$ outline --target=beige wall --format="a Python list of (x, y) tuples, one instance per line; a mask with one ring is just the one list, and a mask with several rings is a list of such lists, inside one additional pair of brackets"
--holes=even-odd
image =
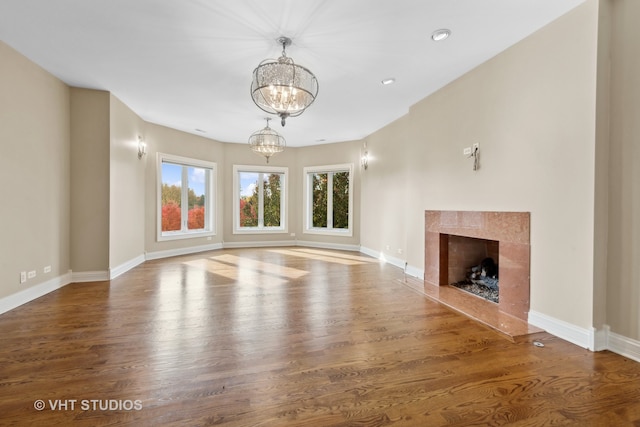
[(144, 122), (136, 114), (117, 98), (110, 95), (110, 159), (109, 178), (110, 182), (109, 227), (109, 268), (113, 269), (144, 255), (145, 247), (145, 168), (149, 161), (146, 156), (138, 160), (138, 136), (144, 137)]
[[(592, 326), (595, 129), (595, 104), (597, 21), (597, 1), (589, 1), (415, 105), (407, 116), (367, 138), (372, 156), (376, 159), (363, 178), (363, 211), (362, 246), (377, 251), (406, 247), (405, 258), (410, 266), (424, 268), (424, 209), (459, 210), (531, 211), (531, 309), (584, 328)], [(462, 150), (476, 142), (480, 144), (481, 169), (474, 173), (471, 160), (463, 157)], [(365, 220), (366, 214), (374, 212), (374, 216)]]
[[(0, 221), (4, 226), (0, 247), (0, 298), (19, 292), (67, 273), (70, 268), (69, 251), (70, 192), (69, 93), (68, 87), (5, 44), (0, 41), (0, 149), (0, 179), (3, 184), (3, 207), (0, 211)], [(36, 271), (36, 277), (20, 285), (20, 271)], [(51, 266), (52, 272), (44, 274), (44, 266)]]
[(109, 179), (110, 157), (110, 96), (108, 92), (84, 89), (71, 88), (71, 234), (71, 267), (74, 272), (106, 272), (109, 267), (109, 205), (110, 183)]
[(611, 97), (610, 124), (608, 240), (608, 257), (607, 320), (613, 332), (640, 341), (640, 139), (640, 28), (637, 23), (637, 19), (640, 14), (640, 3), (636, 0), (602, 0), (610, 4), (612, 16), (611, 27)]
[(609, 204), (609, 138), (610, 128), (609, 124), (610, 106), (610, 83), (611, 51), (610, 47), (611, 39), (611, 0), (600, 0), (599, 5), (597, 82), (596, 93), (597, 98), (596, 119), (596, 146), (595, 173), (594, 202), (594, 270), (593, 326), (600, 331), (607, 322), (607, 312), (608, 226)]
[(420, 147), (424, 142), (410, 140), (411, 116), (405, 116), (366, 138), (369, 160), (368, 170), (362, 172), (362, 178), (360, 228), (361, 246), (381, 253), (387, 258), (408, 259), (407, 256), (413, 255), (412, 265), (422, 269), (423, 263), (420, 254), (424, 251), (420, 247), (413, 249), (413, 254), (408, 253), (407, 240), (411, 233), (421, 234), (415, 238), (424, 240), (424, 224), (415, 218), (420, 214), (424, 215), (424, 209), (420, 206), (411, 207), (420, 211), (411, 213), (408, 203), (412, 197), (421, 197), (424, 184), (418, 181), (411, 181), (414, 175), (419, 174), (422, 168), (421, 162), (425, 160), (423, 153), (415, 151), (415, 147)]

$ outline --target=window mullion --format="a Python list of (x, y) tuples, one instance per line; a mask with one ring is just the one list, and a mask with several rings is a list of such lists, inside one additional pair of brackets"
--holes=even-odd
[(307, 228), (312, 228), (313, 226), (312, 217), (313, 219), (313, 173), (307, 173), (307, 198), (306, 202), (307, 210), (306, 220)]
[(258, 227), (263, 229), (264, 225), (264, 174), (259, 172), (258, 179)]
[(327, 173), (327, 229), (333, 229), (333, 173)]
[(279, 193), (280, 201), (280, 226), (284, 226), (286, 219), (286, 210), (285, 199), (286, 185), (284, 177), (284, 174), (279, 174), (280, 194)]
[(181, 195), (181, 210), (182, 220), (181, 231), (188, 231), (188, 169), (186, 166), (182, 166), (181, 187), (182, 188)]
[(209, 196), (211, 193), (210, 177), (210, 173), (209, 169), (205, 169), (205, 183), (204, 181), (205, 195), (204, 203), (205, 209), (205, 216), (204, 218), (205, 222), (204, 224), (206, 230), (210, 229), (209, 208), (211, 205), (209, 198)]

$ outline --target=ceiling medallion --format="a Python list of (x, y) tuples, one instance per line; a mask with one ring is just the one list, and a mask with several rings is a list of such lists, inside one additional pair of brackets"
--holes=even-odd
[(275, 154), (282, 152), (286, 146), (285, 138), (269, 127), (270, 118), (266, 118), (267, 123), (266, 127), (253, 133), (249, 138), (249, 143), (254, 153), (264, 156), (269, 164), (269, 158)]
[(281, 119), (281, 125), (285, 127), (285, 122), (288, 117), (296, 117), (303, 113), (315, 100), (319, 89), (318, 82), (314, 74), (306, 68), (294, 63), (293, 59), (286, 56), (286, 47), (292, 44), (291, 38), (281, 37), (276, 40), (282, 46), (282, 55), (277, 59), (267, 59), (261, 62), (254, 70), (251, 88), (252, 99), (259, 108), (270, 114), (278, 115)]

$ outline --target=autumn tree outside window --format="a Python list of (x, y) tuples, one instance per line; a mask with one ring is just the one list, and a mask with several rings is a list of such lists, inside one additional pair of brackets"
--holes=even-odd
[(213, 194), (216, 163), (159, 153), (158, 158), (158, 241), (214, 235), (213, 202)]

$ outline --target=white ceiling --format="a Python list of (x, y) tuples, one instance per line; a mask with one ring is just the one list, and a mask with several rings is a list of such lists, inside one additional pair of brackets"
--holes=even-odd
[[(286, 137), (289, 147), (360, 139), (407, 113), (410, 106), (580, 4), (583, 0), (134, 0), (0, 0), (0, 39), (70, 85), (110, 91), (145, 120), (220, 141), (245, 143), (252, 132), (264, 127), (266, 114), (253, 104), (249, 91), (253, 69), (265, 58), (278, 58), (282, 49), (275, 41), (281, 35), (294, 39), (287, 53), (295, 62), (308, 68), (317, 76), (320, 88), (316, 102), (301, 116), (288, 119), (285, 129), (275, 119), (271, 126)], [(440, 28), (449, 28), (453, 34), (445, 42), (436, 43), (430, 40), (431, 33)], [(394, 76), (396, 84), (383, 86), (381, 79)]]

